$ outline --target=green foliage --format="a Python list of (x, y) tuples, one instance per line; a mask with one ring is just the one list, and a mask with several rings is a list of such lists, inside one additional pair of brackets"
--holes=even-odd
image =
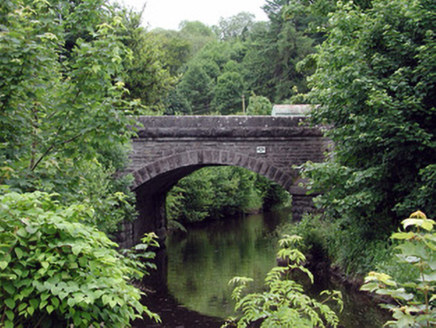
[[(305, 76), (312, 72), (313, 67), (308, 64), (297, 67), (297, 63), (314, 51), (314, 44), (319, 43), (322, 33), (312, 33), (308, 31), (309, 22), (317, 22), (321, 20), (310, 13), (309, 4), (300, 4), (300, 1), (278, 0), (270, 2), (264, 7), (270, 18), (270, 22), (254, 22), (251, 14), (243, 12), (228, 18), (222, 18), (219, 24), (211, 29), (198, 22), (183, 22), (181, 31), (177, 33), (178, 40), (182, 39), (187, 40), (195, 48), (190, 58), (181, 53), (180, 62), (186, 62), (185, 66), (179, 65), (180, 81), (177, 89), (186, 101), (190, 103), (195, 114), (209, 114), (217, 112), (226, 115), (240, 112), (240, 100), (242, 93), (249, 91), (277, 102), (283, 102), (298, 93), (307, 91)], [(162, 35), (169, 35), (171, 31), (157, 31)], [(169, 63), (174, 62), (174, 56), (168, 54)]]
[[(167, 96), (170, 89), (172, 89), (177, 79), (171, 75), (170, 69), (177, 63), (165, 65), (163, 61), (170, 61), (166, 57), (170, 54), (163, 48), (163, 44), (159, 45), (156, 41), (161, 40), (158, 35), (146, 31), (141, 25), (141, 16), (144, 12), (135, 12), (122, 9), (123, 21), (125, 28), (123, 42), (132, 52), (132, 60), (124, 63), (125, 67), (125, 72), (124, 77), (126, 86), (129, 91), (124, 97), (133, 101), (137, 98), (146, 109), (156, 111), (162, 110), (164, 105), (163, 101)], [(145, 114), (141, 110), (137, 110), (138, 114)]]
[(434, 184), (433, 166), (436, 161), (434, 137), (436, 117), (434, 107), (436, 75), (430, 73), (435, 67), (434, 53), (435, 41), (434, 34), (435, 26), (434, 13), (436, 9), (434, 2), (425, 0), (411, 1), (398, 0), (392, 1), (374, 0), (371, 7), (365, 10), (350, 4), (339, 4), (329, 21), (328, 38), (319, 49), (316, 56), (318, 69), (311, 79), (312, 90), (309, 94), (310, 102), (320, 105), (312, 114), (315, 123), (332, 124), (326, 135), (336, 143), (331, 163), (309, 166), (308, 175), (314, 181), (312, 188), (326, 193), (320, 199), (330, 217), (341, 217), (353, 226), (367, 225), (366, 233), (371, 231), (383, 238), (397, 221), (419, 205), (425, 211), (435, 212), (435, 205), (431, 189)]
[(255, 16), (253, 14), (246, 12), (242, 12), (234, 16), (227, 18), (221, 18), (217, 27), (215, 27), (217, 33), (222, 40), (230, 40), (239, 39), (244, 40), (248, 35), (250, 31), (254, 24), (254, 20)]
[(167, 210), (167, 215), (170, 222), (175, 220), (182, 224), (201, 221), (208, 219), (215, 219), (236, 214), (258, 210), (262, 208), (269, 209), (287, 200), (289, 196), (282, 188), (267, 179), (245, 169), (234, 167), (208, 167), (197, 171), (179, 181), (168, 193), (166, 202)]
[[(133, 201), (134, 197), (133, 192), (126, 190), (125, 186), (131, 185), (131, 177), (120, 177), (115, 181), (116, 170), (110, 168), (106, 168), (98, 162), (88, 162), (86, 167), (78, 166), (82, 173), (76, 188), (72, 192), (76, 193), (69, 195), (67, 200), (64, 192), (63, 197), (67, 203), (81, 203), (85, 204), (93, 209), (93, 214), (83, 222), (96, 227), (103, 232), (108, 233), (113, 233), (119, 229), (119, 223), (123, 220), (135, 217), (136, 213), (135, 205)], [(47, 188), (42, 189), (47, 191)]]
[(165, 99), (164, 104), (165, 104), (164, 115), (188, 115), (192, 114), (191, 106), (187, 99), (183, 96), (179, 88), (173, 88), (169, 93), (167, 98)]
[(327, 324), (332, 327), (337, 327), (339, 322), (338, 318), (334, 312), (330, 309), (326, 302), (332, 300), (342, 304), (340, 292), (331, 292), (325, 291), (321, 293), (327, 295), (326, 299), (321, 302), (311, 298), (304, 294), (304, 288), (291, 278), (291, 271), (298, 270), (306, 274), (313, 283), (313, 275), (302, 265), (305, 260), (305, 256), (296, 248), (301, 242), (301, 237), (286, 235), (279, 243), (281, 248), (277, 256), (287, 261), (286, 267), (275, 267), (270, 271), (265, 279), (266, 291), (262, 293), (257, 293), (249, 294), (244, 296), (243, 293), (247, 285), (253, 279), (242, 277), (235, 277), (229, 282), (239, 284), (234, 290), (231, 297), (236, 300), (235, 310), (242, 310), (242, 316), (236, 323), (236, 327), (248, 327), (251, 323), (261, 321), (261, 327), (323, 327)]
[(253, 196), (253, 185), (254, 175), (245, 169), (230, 167), (212, 167), (202, 169), (179, 181), (177, 185), (168, 193), (167, 200), (167, 211), (169, 220), (177, 220), (183, 223), (201, 221), (207, 218), (217, 218), (242, 212), (246, 209)]
[[(118, 222), (130, 216), (134, 210), (129, 204), (128, 179), (115, 180), (114, 172), (123, 169), (127, 159), (127, 145), (133, 132), (126, 127), (134, 122), (129, 116), (138, 101), (128, 101), (125, 97), (127, 90), (122, 79), (126, 72), (126, 65), (132, 58), (132, 52), (125, 44), (127, 31), (123, 23), (127, 23), (124, 10), (108, 5), (104, 0), (94, 1), (84, 0), (75, 2), (61, 1), (54, 5), (45, 1), (17, 0), (2, 8), (0, 40), (0, 75), (5, 78), (0, 79), (0, 183), (8, 184), (13, 190), (26, 191), (40, 190), (59, 193), (61, 203), (92, 202), (96, 212), (94, 222), (106, 231), (114, 230)], [(98, 186), (94, 179), (105, 179)], [(107, 210), (115, 214), (108, 217)], [(134, 28), (130, 26), (129, 32), (134, 33)], [(102, 187), (97, 192), (94, 187)]]
[(306, 31), (308, 24), (307, 14), (304, 10), (293, 11), (293, 16), (289, 14), (289, 7), (293, 2), (296, 6), (302, 1), (274, 0), (268, 1), (264, 8), (270, 20), (268, 28), (264, 30), (254, 30), (247, 43), (247, 52), (243, 61), (246, 73), (247, 89), (267, 98), (276, 103), (280, 103), (288, 99), (298, 92), (307, 92), (307, 87), (305, 77), (312, 71), (297, 70), (297, 63), (315, 51), (314, 44), (316, 39)]
[(320, 215), (311, 215), (307, 214), (299, 221), (286, 224), (279, 231), (286, 231), (299, 236), (302, 238), (302, 244), (300, 247), (304, 254), (311, 254), (316, 253), (315, 261), (319, 258), (320, 260), (324, 260), (328, 258), (328, 250), (329, 246), (327, 241), (330, 236), (330, 231), (332, 231), (331, 224), (328, 222), (322, 219)]
[[(380, 295), (388, 295), (396, 301), (398, 305), (388, 304), (381, 305), (393, 313), (394, 320), (386, 322), (386, 326), (393, 327), (428, 327), (436, 325), (436, 310), (433, 305), (436, 299), (434, 292), (436, 285), (436, 233), (433, 232), (435, 221), (428, 219), (423, 212), (418, 211), (411, 214), (409, 218), (402, 221), (404, 231), (402, 231), (392, 234), (391, 238), (400, 242), (396, 248), (397, 252), (396, 257), (401, 266), (415, 267), (418, 274), (415, 276), (410, 276), (407, 281), (401, 283), (394, 280), (388, 275), (383, 273), (371, 272), (365, 277), (365, 285), (362, 286), (362, 290), (374, 292)], [(408, 227), (414, 228), (407, 232)]]
[(243, 80), (241, 74), (237, 72), (225, 72), (218, 77), (216, 85), (214, 91), (214, 98), (212, 104), (213, 107), (217, 110), (223, 115), (233, 114), (237, 112), (242, 110), (242, 96), (244, 87), (243, 84)]
[[(160, 319), (140, 303), (141, 292), (129, 284), (129, 279), (141, 277), (147, 265), (122, 256), (115, 250), (116, 244), (110, 241), (105, 234), (80, 222), (92, 217), (92, 209), (84, 205), (61, 206), (55, 199), (59, 196), (38, 192), (23, 194), (8, 191), (2, 186), (0, 200), (0, 325), (7, 327), (35, 327), (64, 326), (85, 327), (105, 325), (113, 327), (125, 327), (130, 325), (130, 321), (140, 317), (144, 314), (156, 320)], [(138, 247), (145, 250), (151, 245), (156, 245), (151, 236), (147, 236), (143, 245)], [(151, 257), (151, 253), (145, 253), (146, 257)]]
[(376, 267), (381, 265), (386, 268), (390, 268), (394, 271), (398, 268), (387, 260), (391, 252), (391, 246), (388, 241), (377, 238), (379, 232), (372, 230), (366, 223), (360, 226), (356, 226), (347, 219), (330, 220), (324, 216), (314, 215), (304, 217), (296, 226), (291, 228), (291, 232), (301, 235), (304, 239), (304, 243), (308, 251), (314, 255), (327, 259), (335, 266), (339, 267), (342, 270), (349, 276), (358, 276), (363, 275), (370, 270), (374, 270)]
[(261, 199), (262, 206), (263, 210), (268, 211), (281, 206), (287, 206), (290, 202), (290, 194), (286, 191), (280, 186), (276, 183), (263, 176), (259, 175), (255, 175), (255, 181), (254, 188)]
[(247, 108), (247, 115), (271, 115), (272, 107), (272, 105), (268, 98), (261, 96), (256, 96), (253, 92), (252, 96), (250, 96), (249, 100), (249, 104)]
[(187, 99), (190, 104), (190, 107), (193, 113), (208, 112), (210, 104), (213, 98), (213, 93), (214, 81), (208, 75), (204, 69), (201, 64), (192, 64), (188, 69), (184, 75), (178, 86), (181, 95), (182, 95)]

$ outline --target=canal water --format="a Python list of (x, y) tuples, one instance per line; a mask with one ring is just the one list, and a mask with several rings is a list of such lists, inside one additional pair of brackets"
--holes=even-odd
[[(286, 210), (270, 213), (266, 213), (219, 220), (191, 227), (186, 234), (173, 234), (166, 241), (166, 248), (158, 253), (158, 271), (145, 281), (144, 286), (148, 296), (143, 302), (153, 311), (159, 313), (163, 321), (160, 325), (149, 321), (135, 322), (133, 327), (142, 328), (216, 328), (220, 327), (226, 318), (234, 316), (234, 304), (230, 296), (233, 288), (228, 283), (234, 276), (242, 276), (254, 278), (255, 283), (251, 285), (252, 291), (261, 291), (267, 272), (276, 265), (277, 243), (280, 237), (278, 230), (288, 220), (289, 214)], [(312, 291), (318, 292), (327, 289), (341, 290), (344, 296), (345, 308), (340, 316), (342, 327), (351, 328), (379, 328), (388, 319), (372, 300), (359, 293), (347, 290), (344, 286), (336, 284), (326, 276), (315, 278), (317, 285), (312, 287)]]

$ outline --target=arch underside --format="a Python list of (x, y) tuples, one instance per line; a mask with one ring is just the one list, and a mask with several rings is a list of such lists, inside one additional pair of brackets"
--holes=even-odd
[(169, 189), (182, 178), (201, 168), (208, 166), (233, 166), (245, 168), (261, 175), (275, 182), (288, 191), (294, 186), (299, 174), (295, 169), (289, 168), (285, 171), (277, 167), (272, 163), (261, 157), (250, 157), (246, 155), (232, 151), (214, 150), (192, 150), (163, 158), (151, 163), (149, 163), (142, 168), (133, 172), (134, 180), (132, 188), (134, 190), (144, 185), (152, 184), (154, 190), (159, 190), (164, 191)]

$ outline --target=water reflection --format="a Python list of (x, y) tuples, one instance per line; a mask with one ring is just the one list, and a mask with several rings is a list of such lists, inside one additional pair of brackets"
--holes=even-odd
[(236, 276), (245, 276), (254, 278), (258, 285), (253, 287), (258, 290), (261, 286), (266, 274), (275, 264), (276, 247), (278, 238), (274, 232), (280, 218), (272, 215), (269, 219), (276, 222), (269, 222), (261, 215), (253, 215), (247, 218), (239, 218), (222, 221), (217, 221), (205, 226), (192, 228), (186, 236), (171, 236), (167, 241), (168, 265), (168, 288), (171, 294), (175, 296), (180, 303), (189, 308), (207, 315), (220, 317), (224, 318), (233, 314), (233, 304), (230, 299), (232, 288), (228, 283), (230, 279)]
[[(245, 276), (254, 278), (256, 283), (252, 286), (253, 290), (261, 291), (266, 273), (276, 264), (275, 257), (279, 237), (276, 231), (277, 227), (288, 218), (288, 212), (277, 212), (212, 222), (201, 226), (192, 227), (186, 235), (171, 235), (167, 241), (167, 249), (159, 253), (159, 272), (154, 276), (153, 290), (144, 302), (151, 310), (160, 314), (164, 323), (160, 325), (149, 322), (135, 323), (134, 327), (187, 328), (207, 327), (212, 328), (219, 328), (226, 317), (234, 315), (233, 310), (234, 305), (230, 298), (232, 287), (228, 285), (228, 281), (235, 276)], [(311, 289), (316, 293), (325, 289), (342, 289), (346, 303), (344, 311), (340, 316), (342, 327), (351, 328), (380, 328), (387, 319), (372, 301), (339, 284), (332, 284), (331, 280), (325, 276), (321, 279), (315, 278), (319, 283)]]

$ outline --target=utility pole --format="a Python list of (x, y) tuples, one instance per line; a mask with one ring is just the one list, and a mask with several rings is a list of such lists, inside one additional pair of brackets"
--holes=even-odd
[(246, 95), (242, 94), (242, 103), (243, 115), (245, 115), (245, 96)]

